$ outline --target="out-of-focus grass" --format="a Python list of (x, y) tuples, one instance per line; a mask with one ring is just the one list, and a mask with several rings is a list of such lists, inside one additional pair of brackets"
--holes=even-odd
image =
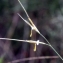
[(0, 63), (3, 63), (4, 62), (4, 58), (0, 58)]

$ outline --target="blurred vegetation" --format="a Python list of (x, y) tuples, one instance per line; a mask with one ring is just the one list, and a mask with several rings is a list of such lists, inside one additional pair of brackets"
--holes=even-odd
[(0, 63), (3, 63), (4, 59), (2, 58), (0, 58)]
[(50, 11), (50, 12), (54, 13), (55, 11), (60, 10), (60, 5), (59, 0), (48, 0), (48, 4)]
[(28, 0), (28, 9), (31, 11), (36, 10), (40, 10), (42, 8), (50, 9), (49, 10), (50, 13), (54, 13), (55, 11), (60, 10), (60, 5), (59, 0), (30, 0), (32, 1)]
[[(27, 4), (27, 8), (26, 8), (27, 10), (30, 15), (29, 11), (30, 12), (31, 12), (32, 15), (34, 11), (39, 11), (37, 13), (39, 14), (38, 17), (36, 17), (37, 20), (39, 17), (39, 21), (37, 21), (39, 25), (37, 26), (38, 28), (43, 30), (41, 27), (43, 26), (47, 31), (49, 34), (51, 38), (57, 37), (59, 33), (58, 29), (59, 31), (59, 27), (53, 24), (53, 26), (50, 25), (49, 27), (46, 26), (42, 23), (48, 23), (49, 25), (51, 17), (51, 16), (56, 14), (58, 10), (62, 13), (61, 14), (63, 13), (63, 7), (62, 3), (63, 5), (62, 0), (61, 1), (59, 0), (23, 0), (25, 1), (21, 0), (19, 0), (24, 2), (24, 7), (25, 6), (26, 7), (26, 4)], [(26, 18), (23, 12), (21, 11), (24, 11), (19, 9), (21, 9), (19, 5), (20, 5), (17, 0), (0, 0), (0, 24), (4, 23), (3, 24), (5, 25), (4, 28), (6, 31), (2, 30), (5, 32), (9, 31), (8, 30), (11, 26), (11, 24), (13, 29), (14, 25), (12, 25), (13, 18), (14, 18), (17, 13), (14, 12), (16, 11), (20, 13)], [(20, 19), (19, 21), (17, 17), (18, 22), (17, 25), (14, 26), (16, 26), (13, 34), (11, 38), (23, 39), (23, 35), (25, 34), (24, 31), (24, 26), (22, 21), (22, 19), (20, 23)], [(11, 43), (12, 47), (14, 50), (14, 51), (18, 51), (21, 46), (23, 47), (23, 45), (22, 44), (24, 43), (19, 43), (19, 42), (12, 41)], [(2, 63), (3, 59), (1, 57), (0, 59), (0, 63)], [(41, 11), (42, 13), (43, 14), (40, 13)], [(34, 16), (32, 17), (36, 18)], [(44, 14), (44, 18), (43, 16)], [(41, 16), (41, 20), (40, 18)], [(28, 2), (26, 3), (25, 2)], [(17, 11), (18, 10), (20, 11)], [(17, 52), (16, 53), (17, 55)]]
[[(44, 7), (45, 9), (45, 7), (49, 9), (51, 11), (49, 12), (54, 12), (59, 9), (60, 9), (60, 5), (59, 0), (30, 0), (32, 1), (28, 0), (28, 10), (32, 10), (31, 11), (35, 10), (39, 10)], [(4, 11), (2, 10), (7, 9), (10, 11), (13, 9), (15, 1), (14, 3), (14, 0), (13, 1), (13, 2), (10, 0), (0, 0), (0, 15), (4, 13)]]

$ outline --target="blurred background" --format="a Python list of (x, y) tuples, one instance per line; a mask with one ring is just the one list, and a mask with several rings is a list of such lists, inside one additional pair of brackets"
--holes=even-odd
[[(63, 0), (20, 0), (27, 11), (30, 17), (33, 21), (33, 22), (37, 27), (39, 30), (46, 38), (56, 50), (63, 58)], [(31, 39), (30, 36), (30, 32), (31, 28), (17, 15), (17, 13), (21, 13), (19, 14), (22, 15), (24, 19), (28, 20), (28, 19), (25, 13), (19, 3), (18, 0), (0, 0), (0, 37), (3, 38), (21, 39), (22, 40), (39, 40), (44, 42), (47, 43), (39, 34), (34, 31), (33, 31)], [(33, 51), (34, 45), (34, 44), (25, 43), (16, 41), (0, 40), (0, 63), (5, 63), (10, 62), (14, 60), (18, 60), (20, 59), (32, 57), (36, 57), (43, 56), (43, 57), (50, 56), (57, 56), (57, 55), (49, 46), (43, 45), (38, 45), (37, 48), (36, 52)], [(16, 63), (36, 63), (34, 62), (39, 63), (63, 63), (63, 61), (59, 58), (51, 58), (47, 59), (46, 58), (42, 59), (32, 60), (27, 61), (23, 61), (15, 62)], [(14, 63), (13, 61), (12, 63)]]

